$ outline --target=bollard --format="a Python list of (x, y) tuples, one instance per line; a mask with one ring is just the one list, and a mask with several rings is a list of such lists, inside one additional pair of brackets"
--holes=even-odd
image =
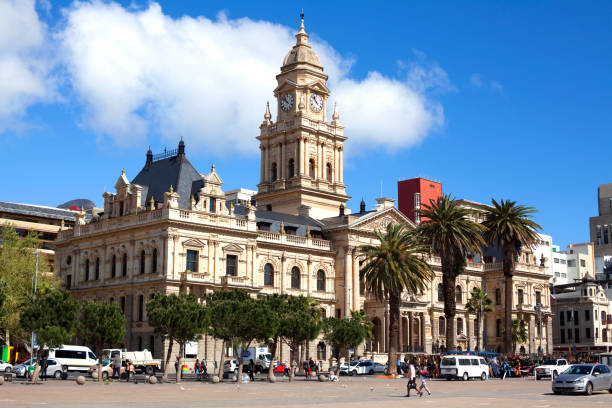
[(148, 380), (149, 383), (152, 384), (157, 384), (158, 381), (156, 376), (150, 376)]
[(83, 376), (78, 376), (76, 379), (76, 383), (79, 385), (84, 385), (85, 383), (85, 377)]
[(211, 383), (216, 384), (220, 382), (220, 381), (219, 377), (215, 375), (211, 377)]

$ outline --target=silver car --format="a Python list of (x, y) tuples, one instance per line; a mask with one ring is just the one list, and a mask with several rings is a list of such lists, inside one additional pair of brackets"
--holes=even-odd
[(552, 390), (556, 395), (565, 392), (580, 392), (589, 395), (594, 391), (607, 391), (612, 393), (612, 375), (608, 366), (601, 364), (577, 364), (571, 366), (554, 380), (552, 384)]

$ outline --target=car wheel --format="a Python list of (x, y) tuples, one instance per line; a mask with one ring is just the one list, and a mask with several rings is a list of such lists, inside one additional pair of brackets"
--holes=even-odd
[(552, 377), (553, 381), (558, 375), (557, 371), (553, 371)]
[(54, 378), (59, 380), (60, 378), (61, 380), (61, 376), (62, 372), (59, 370), (58, 369), (55, 373), (54, 371)]
[(592, 383), (588, 382), (585, 388), (585, 395), (591, 395), (593, 391), (593, 387)]
[(612, 394), (612, 384), (611, 382), (610, 388), (608, 390), (609, 393)]
[(449, 381), (453, 378), (450, 377), (446, 377), (446, 380)]
[(561, 393), (562, 392), (556, 390), (552, 392), (556, 395), (560, 395)]
[(536, 373), (535, 378), (536, 381), (540, 380), (540, 378)]
[(350, 371), (350, 376), (355, 376), (356, 375), (356, 371)]
[(481, 380), (484, 381), (486, 380), (486, 374), (487, 373), (483, 372), (480, 377)]
[(155, 370), (153, 366), (146, 366), (144, 372), (145, 370), (146, 375), (150, 376), (154, 375), (155, 371)]
[(12, 370), (12, 368), (10, 367), (6, 367), (5, 370), (6, 373), (10, 373)]
[(374, 373), (374, 370), (370, 370), (368, 374), (371, 375), (375, 374)]
[(104, 380), (108, 379), (108, 373), (105, 371), (103, 371), (102, 374), (102, 380)]
[(463, 381), (468, 381), (469, 379), (468, 373), (466, 372), (465, 371), (462, 377)]

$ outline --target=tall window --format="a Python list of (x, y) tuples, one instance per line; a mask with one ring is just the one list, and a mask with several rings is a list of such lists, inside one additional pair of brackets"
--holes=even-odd
[(294, 159), (290, 159), (288, 163), (288, 176), (289, 178), (293, 178), (295, 174), (295, 164)]
[(209, 211), (215, 213), (216, 213), (216, 199), (214, 198), (210, 198), (209, 207)]
[(320, 291), (324, 292), (325, 290), (325, 273), (323, 270), (319, 270), (317, 273), (317, 290)]
[(98, 258), (96, 258), (95, 269), (95, 280), (99, 280), (100, 274), (100, 259)]
[(71, 287), (72, 275), (68, 274), (70, 275), (66, 275), (66, 289), (70, 289)]
[(274, 163), (272, 163), (271, 172), (272, 181), (276, 181), (277, 179), (277, 165), (274, 161)]
[(606, 329), (602, 329), (602, 340), (603, 342), (607, 342), (608, 340), (608, 330)]
[(457, 285), (456, 288), (456, 292), (455, 297), (456, 295), (456, 301), (457, 303), (461, 303), (462, 301), (462, 290), (461, 286)]
[(565, 315), (562, 311), (560, 314), (559, 312), (559, 316), (560, 326), (564, 326), (565, 324)]
[(291, 288), (296, 289), (300, 289), (300, 271), (297, 267), (293, 267), (291, 271)]
[(574, 324), (577, 325), (579, 324), (579, 314), (577, 310), (574, 311), (574, 317), (573, 315), (574, 320)]
[(119, 215), (122, 216), (124, 212), (124, 203), (122, 200), (120, 203), (119, 211)]
[(606, 315), (605, 311), (601, 311), (601, 320), (602, 324), (605, 324), (606, 320)]
[(139, 295), (138, 300), (138, 321), (143, 321), (144, 315), (143, 317), (144, 311), (144, 297), (143, 295)]
[(112, 257), (111, 274), (111, 278), (115, 278), (116, 276), (116, 265), (117, 261), (116, 259), (116, 255), (113, 255)]
[(565, 342), (565, 330), (561, 329), (563, 330), (560, 330), (560, 340), (561, 344), (564, 344)]
[(226, 275), (232, 276), (236, 276), (237, 274), (236, 267), (237, 269), (237, 256), (235, 255), (227, 255), (226, 258)]
[(122, 296), (120, 299), (120, 307), (122, 311), (123, 314), (125, 314), (126, 299), (125, 296)]
[(608, 225), (604, 225), (603, 238), (603, 242), (604, 244), (608, 244), (609, 243), (608, 232), (609, 234), (609, 229)]
[(327, 168), (327, 181), (331, 183), (333, 178), (333, 172), (331, 163), (327, 163), (326, 170)]
[(264, 266), (264, 285), (267, 286), (273, 286), (274, 284), (274, 270), (272, 265), (268, 263)]
[(521, 305), (524, 303), (524, 293), (523, 289), (518, 289), (517, 294), (517, 302), (520, 306)]
[(501, 337), (502, 335), (502, 320), (500, 319), (496, 319), (496, 337)]
[(441, 336), (445, 336), (446, 332), (445, 327), (445, 318), (441, 316), (440, 316), (438, 321), (439, 327), (439, 335)]
[(156, 248), (154, 248), (152, 254), (152, 258), (151, 273), (157, 273), (157, 259), (158, 253)]
[(444, 299), (443, 286), (440, 282), (437, 287), (437, 298), (439, 302), (442, 302)]
[(596, 244), (601, 245), (601, 226), (598, 225), (596, 228)]
[(457, 335), (461, 335), (463, 332), (463, 322), (462, 318), (457, 318)]
[(127, 254), (124, 253), (122, 259), (122, 276), (127, 276)]
[(580, 343), (580, 329), (581, 328), (577, 327), (575, 329), (575, 341), (576, 343)]
[(536, 291), (535, 294), (536, 301), (536, 305), (539, 304), (541, 304), (541, 293), (540, 291)]
[(309, 176), (313, 179), (315, 179), (315, 163), (314, 159), (310, 159), (309, 162)]
[(84, 280), (87, 281), (89, 280), (90, 268), (90, 262), (88, 258), (85, 263), (85, 275)]
[(145, 252), (146, 251), (142, 250), (140, 256), (140, 274), (144, 274), (145, 272)]
[(317, 345), (317, 360), (326, 360), (326, 346), (324, 342), (319, 342)]
[(501, 290), (500, 288), (496, 288), (495, 291), (495, 304), (497, 305), (501, 305)]
[(192, 272), (197, 272), (198, 270), (198, 251), (194, 250), (187, 250), (186, 253), (186, 270), (188, 270)]
[(590, 321), (590, 310), (586, 309), (588, 310), (585, 310), (585, 321)]

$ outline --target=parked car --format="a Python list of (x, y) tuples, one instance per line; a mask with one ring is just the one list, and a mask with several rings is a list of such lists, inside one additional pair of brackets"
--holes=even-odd
[(28, 372), (28, 367), (36, 363), (36, 359), (28, 359), (19, 364), (14, 366), (12, 370), (14, 374), (18, 377), (26, 377), (26, 376)]
[(288, 363), (285, 363), (278, 361), (274, 363), (274, 367), (273, 372), (276, 373), (280, 373), (289, 374), (291, 370), (291, 368)]
[(227, 360), (224, 362), (223, 371), (225, 373), (238, 373), (238, 361), (234, 359), (235, 360)]
[(61, 365), (66, 367), (68, 371), (82, 371), (87, 372), (90, 366), (98, 362), (97, 358), (90, 348), (82, 346), (70, 345), (63, 345), (62, 347), (49, 350), (49, 358), (57, 360)]
[[(105, 380), (111, 377), (113, 372), (112, 359), (104, 359), (102, 362), (102, 379)], [(98, 379), (98, 364), (90, 366), (88, 370), (88, 374), (89, 374), (91, 378)], [(120, 372), (120, 377), (124, 379), (125, 373), (125, 363), (123, 363)], [(131, 372), (134, 373), (135, 369), (132, 369)]]
[(378, 367), (373, 361), (369, 360), (359, 360), (355, 364), (350, 366), (350, 371), (349, 369), (348, 374), (352, 376), (357, 375), (363, 375), (365, 374), (372, 375), (376, 372), (384, 372), (385, 367), (380, 363)]
[(0, 372), (4, 372), (9, 373), (11, 372), (13, 367), (12, 364), (0, 360)]
[(552, 390), (556, 395), (565, 392), (582, 392), (588, 396), (594, 391), (607, 391), (612, 394), (612, 375), (608, 366), (603, 364), (577, 364), (571, 366), (563, 373), (556, 377), (552, 383)]
[(349, 363), (345, 362), (340, 365), (340, 370), (339, 374), (342, 375), (349, 375), (353, 370), (360, 360), (354, 360)]
[(538, 380), (545, 377), (552, 377), (553, 379), (570, 367), (569, 360), (563, 359), (551, 360), (545, 360), (542, 364), (535, 367), (535, 379)]
[[(53, 377), (57, 379), (61, 379), (63, 371), (62, 365), (56, 360), (52, 359), (47, 359), (47, 378)], [(35, 368), (34, 364), (28, 365), (28, 378), (31, 378), (33, 374)], [(42, 370), (39, 370), (39, 379), (42, 372)]]
[(440, 376), (444, 377), (448, 380), (462, 378), (465, 382), (471, 378), (479, 378), (483, 381), (487, 379), (487, 373), (489, 372), (489, 368), (484, 358), (477, 356), (450, 355), (442, 358), (440, 365)]

